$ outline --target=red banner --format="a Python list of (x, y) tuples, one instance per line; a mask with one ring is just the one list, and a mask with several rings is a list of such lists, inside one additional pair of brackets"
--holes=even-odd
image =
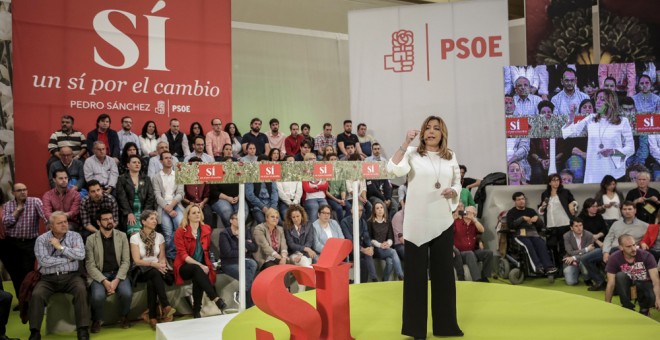
[(506, 118), (506, 133), (508, 137), (517, 136), (527, 136), (529, 132), (528, 118), (524, 117), (518, 118)]
[(649, 133), (660, 133), (660, 116), (656, 114), (638, 114), (636, 117), (636, 128), (638, 133), (644, 132)]
[(125, 115), (133, 117), (133, 132), (140, 134), (144, 121), (155, 120), (160, 134), (168, 130), (170, 118), (179, 118), (182, 132), (187, 133), (191, 122), (198, 121), (209, 131), (211, 118), (219, 117), (225, 121), (231, 120), (231, 0), (147, 1), (123, 0), (108, 1), (96, 0), (21, 0), (13, 3), (14, 55), (14, 97), (16, 136), (16, 179), (38, 187), (34, 192), (45, 189), (47, 182), (42, 170), (48, 158), (47, 145), (50, 134), (60, 128), (60, 116), (71, 115), (75, 118), (74, 128), (86, 134), (95, 128), (97, 115), (107, 112), (112, 118), (111, 129), (121, 130), (120, 118)]
[(199, 164), (198, 168), (198, 172), (199, 180), (203, 182), (206, 181), (221, 181), (224, 177), (224, 170), (222, 164)]
[(263, 181), (277, 181), (282, 178), (281, 165), (274, 163), (269, 163), (265, 164), (260, 164), (259, 166), (260, 174), (259, 178)]
[(315, 179), (332, 179), (334, 176), (334, 172), (333, 165), (330, 163), (324, 163), (326, 164), (318, 163), (314, 163), (313, 175)]

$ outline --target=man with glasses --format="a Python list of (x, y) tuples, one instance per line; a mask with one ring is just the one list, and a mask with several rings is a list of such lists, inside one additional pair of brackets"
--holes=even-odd
[(571, 112), (577, 112), (580, 104), (584, 99), (589, 99), (588, 95), (580, 91), (577, 85), (578, 81), (575, 70), (568, 68), (563, 72), (561, 81), (563, 88), (563, 90), (554, 96), (551, 100), (555, 107), (555, 114), (563, 115), (567, 115)]
[(212, 130), (207, 133), (205, 137), (206, 149), (206, 153), (211, 156), (216, 160), (222, 157), (223, 148), (225, 144), (232, 144), (231, 139), (227, 132), (222, 130), (222, 121), (218, 118), (214, 118), (211, 122), (212, 126)]
[(47, 161), (47, 171), (49, 171), (48, 175), (51, 176), (50, 167), (51, 165), (61, 158), (60, 152), (62, 147), (66, 146), (70, 148), (74, 159), (81, 159), (86, 153), (87, 144), (86, 143), (86, 136), (79, 131), (73, 129), (74, 119), (72, 116), (66, 115), (61, 118), (61, 130), (53, 132), (50, 137), (48, 145), (48, 150), (51, 154), (51, 158)]
[(184, 158), (184, 162), (189, 162), (191, 158), (195, 157), (199, 158), (203, 162), (213, 162), (216, 160), (208, 154), (204, 152), (205, 148), (205, 139), (200, 136), (194, 137), (193, 146), (193, 152), (189, 154)]
[(180, 132), (180, 123), (177, 118), (170, 119), (170, 129), (161, 136), (160, 140), (169, 144), (169, 150), (175, 158), (179, 161), (183, 161), (184, 157), (185, 157), (190, 153), (189, 142), (186, 135)]
[(79, 159), (75, 159), (71, 147), (66, 146), (59, 148), (59, 160), (51, 164), (49, 170), (50, 187), (54, 189), (56, 184), (53, 176), (57, 171), (66, 170), (68, 174), (70, 189), (75, 190), (79, 192), (86, 187), (86, 183), (84, 173), (84, 163)]
[(16, 293), (20, 291), (20, 287), (25, 277), (34, 267), (35, 258), (34, 249), (36, 239), (39, 234), (39, 221), (47, 222), (43, 209), (42, 201), (38, 198), (34, 197), (28, 197), (28, 190), (25, 184), (21, 183), (15, 183), (13, 189), (14, 199), (6, 203), (4, 207), (3, 216), (2, 220), (6, 230), (6, 236), (5, 243), (7, 247), (6, 251), (14, 256), (15, 260), (5, 263), (6, 268), (9, 273)]
[(131, 142), (135, 143), (137, 148), (138, 156), (142, 155), (141, 154), (141, 150), (139, 137), (131, 131), (133, 122), (131, 117), (127, 116), (123, 116), (121, 120), (122, 126), (122, 130), (118, 134), (119, 139), (120, 143), (120, 153), (123, 152), (123, 149), (126, 143)]

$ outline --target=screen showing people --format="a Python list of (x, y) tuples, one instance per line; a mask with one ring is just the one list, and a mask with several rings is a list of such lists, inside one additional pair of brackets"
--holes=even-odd
[(564, 184), (577, 183), (600, 183), (605, 175), (611, 175), (621, 181), (630, 181), (633, 173), (645, 170), (651, 173), (653, 181), (660, 181), (660, 99), (658, 95), (660, 71), (654, 62), (593, 65), (509, 66), (504, 67), (504, 104), (506, 120), (507, 166), (509, 185), (545, 184), (549, 174), (559, 173)]

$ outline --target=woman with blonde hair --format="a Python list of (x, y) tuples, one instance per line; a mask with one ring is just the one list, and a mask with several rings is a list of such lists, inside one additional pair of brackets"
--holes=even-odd
[(209, 297), (223, 313), (226, 306), (225, 302), (220, 298), (215, 290), (216, 272), (214, 266), (209, 257), (209, 249), (211, 242), (211, 227), (203, 223), (203, 218), (202, 211), (199, 206), (195, 204), (191, 204), (185, 209), (182, 221), (175, 233), (174, 240), (176, 248), (176, 257), (173, 263), (175, 282), (178, 286), (184, 284), (184, 280), (192, 280), (193, 312), (193, 318), (200, 318), (201, 305), (203, 292)]
[[(456, 291), (453, 262), (453, 224), (452, 211), (456, 209), (462, 187), (459, 166), (454, 153), (448, 147), (448, 131), (444, 122), (439, 116), (428, 116), (422, 124), (420, 130), (411, 129), (406, 132), (403, 144), (398, 149), (388, 163), (388, 169), (398, 176), (408, 176), (408, 182), (403, 227), (405, 254), (404, 264), (406, 275), (403, 284), (403, 317), (402, 334), (419, 339), (425, 339), (427, 334), (428, 290), (429, 273), (431, 284), (431, 300), (433, 334), (437, 336), (463, 336), (457, 322), (456, 309)], [(410, 146), (411, 142), (418, 137), (420, 146)]]
[(262, 270), (275, 265), (286, 264), (288, 256), (288, 248), (282, 227), (278, 226), (279, 217), (279, 213), (276, 209), (268, 208), (265, 212), (265, 222), (257, 225), (253, 231), (253, 237), (259, 249), (253, 254), (258, 264), (258, 268)]

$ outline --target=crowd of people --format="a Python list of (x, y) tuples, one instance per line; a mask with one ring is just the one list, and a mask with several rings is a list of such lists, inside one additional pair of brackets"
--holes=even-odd
[[(635, 169), (648, 171), (654, 181), (660, 181), (660, 148), (658, 142), (658, 128), (652, 123), (644, 123), (640, 115), (660, 113), (659, 79), (654, 63), (620, 64), (590, 66), (580, 65), (561, 69), (544, 65), (524, 67), (505, 67), (505, 113), (507, 117), (531, 117), (530, 125), (541, 124), (545, 127), (533, 131), (554, 132), (552, 138), (543, 138), (532, 133), (527, 136), (507, 139), (507, 156), (510, 185), (543, 184), (551, 173), (561, 173), (573, 183), (599, 183), (606, 174), (624, 181), (628, 172)], [(555, 116), (567, 117), (565, 125), (556, 127)], [(549, 89), (548, 83), (556, 81)]]

